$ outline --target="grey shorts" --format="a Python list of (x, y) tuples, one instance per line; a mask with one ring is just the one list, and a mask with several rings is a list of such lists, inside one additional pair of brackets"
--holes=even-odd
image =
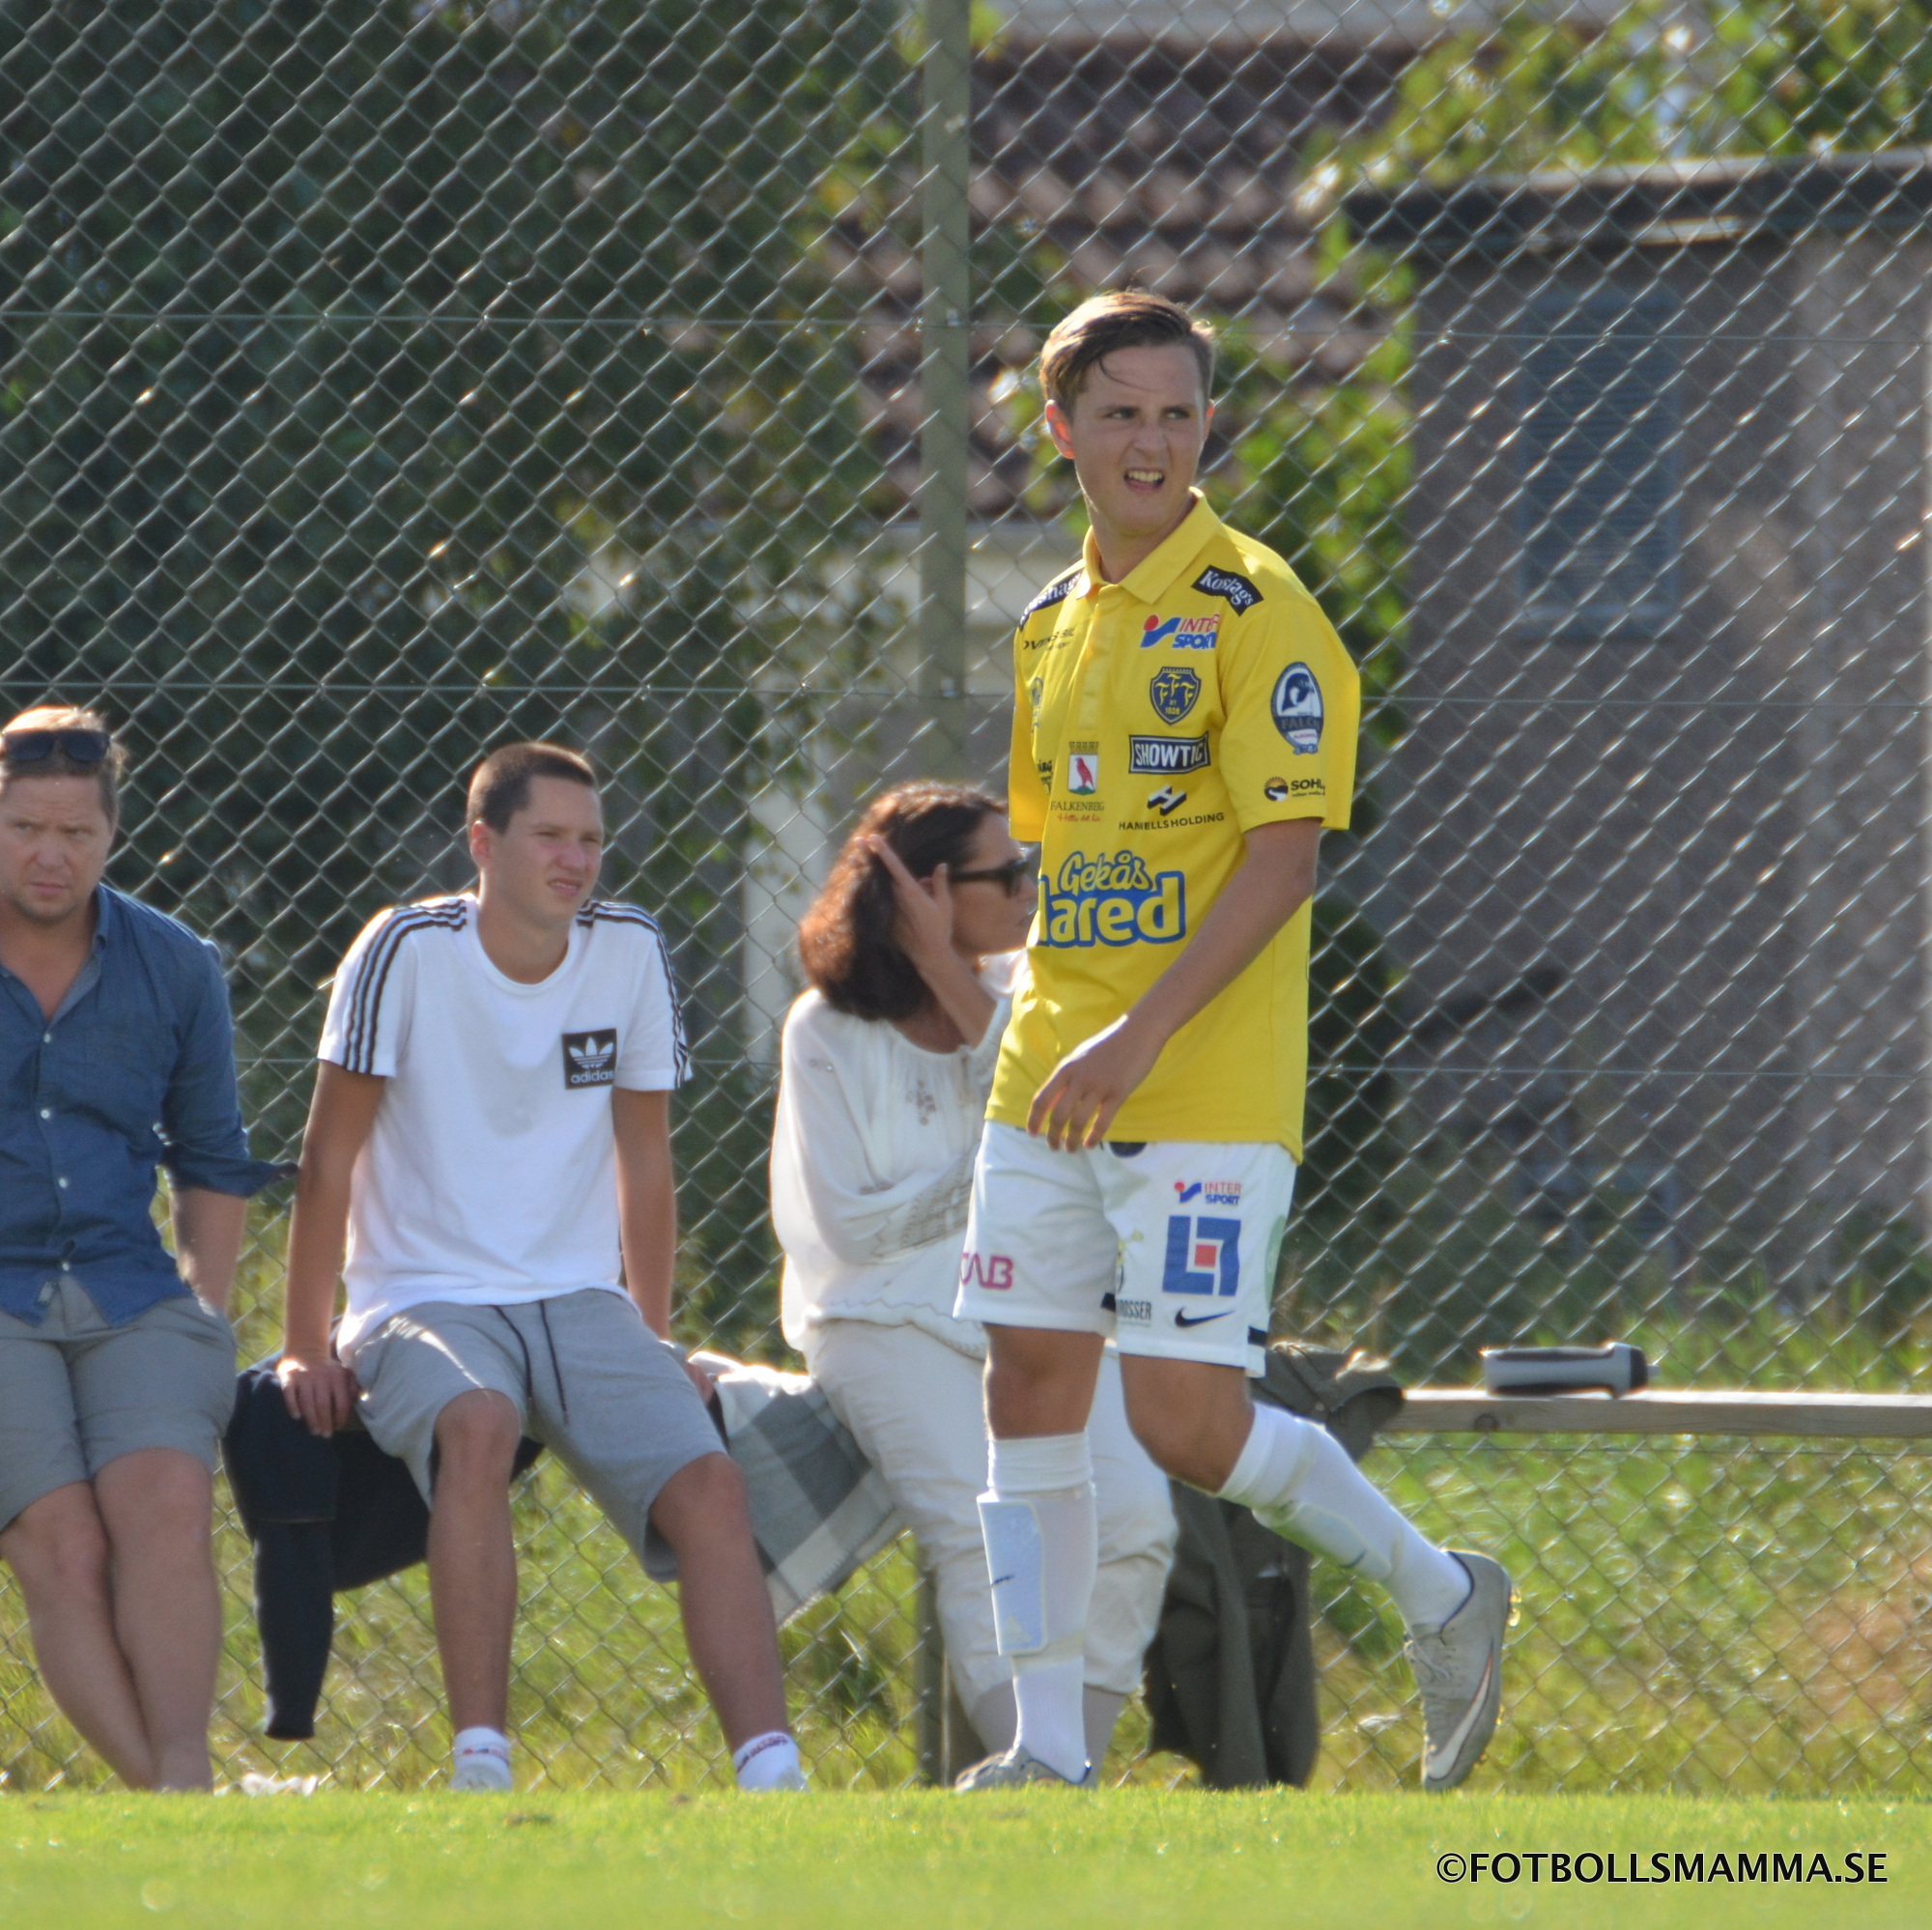
[(383, 1450), (406, 1462), (425, 1497), (433, 1500), (433, 1456), (436, 1420), (451, 1400), (479, 1389), (501, 1393), (515, 1405), (523, 1432), (557, 1454), (641, 1559), (650, 1509), (668, 1480), (704, 1455), (724, 1453), (723, 1441), (674, 1350), (651, 1332), (629, 1298), (605, 1290), (586, 1290), (532, 1303), (497, 1307), (429, 1301), (393, 1316), (355, 1345), (351, 1360), (363, 1391), (360, 1405), (367, 1430)]
[(228, 1320), (186, 1291), (164, 1298), (123, 1325), (109, 1325), (78, 1282), (68, 1278), (57, 1289), (39, 1325), (0, 1313), (0, 1529), (10, 1524), (25, 1508), (59, 1487), (90, 1480), (110, 1462), (131, 1451), (164, 1447), (191, 1455), (213, 1472), (236, 1399), (236, 1342)]

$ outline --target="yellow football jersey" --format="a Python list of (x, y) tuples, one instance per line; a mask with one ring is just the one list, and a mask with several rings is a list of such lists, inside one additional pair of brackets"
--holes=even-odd
[[(1039, 908), (1029, 942), (1029, 969), (1002, 1046), (988, 1117), (1023, 1127), (1035, 1093), (1063, 1056), (1124, 1013), (1177, 956), (1245, 856), (1243, 834), (1259, 824), (1312, 817), (1334, 829), (1349, 824), (1360, 714), (1357, 670), (1317, 604), (1278, 555), (1228, 527), (1199, 497), (1181, 526), (1119, 585), (1103, 582), (1091, 534), (1082, 564), (1056, 580), (1027, 609), (1015, 638), (1016, 703), (1009, 791), (1013, 836), (1042, 844)], [(1300, 1159), (1306, 1065), (1310, 909), (1305, 905), (1245, 972), (1175, 1036), (1108, 1131), (1118, 1141), (1278, 1142)]]

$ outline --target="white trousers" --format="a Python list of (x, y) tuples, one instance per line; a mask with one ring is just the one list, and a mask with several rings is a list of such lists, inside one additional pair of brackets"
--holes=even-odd
[[(938, 1609), (949, 1665), (968, 1712), (1010, 1680), (1010, 1665), (998, 1652), (984, 1547), (977, 1503), (988, 1478), (981, 1365), (918, 1327), (840, 1320), (810, 1329), (803, 1347), (811, 1374), (870, 1462), (885, 1477), (896, 1505), (935, 1575)], [(1087, 1631), (1084, 1676), (1087, 1686), (1125, 1697), (1139, 1686), (1143, 1655), (1155, 1631), (1177, 1535), (1167, 1481), (1133, 1437), (1126, 1420), (1118, 1355), (1104, 1353), (1089, 1429), (1098, 1508), (1099, 1566)]]

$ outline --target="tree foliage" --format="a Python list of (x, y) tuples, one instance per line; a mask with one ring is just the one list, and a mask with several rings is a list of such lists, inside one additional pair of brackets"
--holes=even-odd
[(1662, 159), (1881, 150), (1932, 142), (1932, 7), (1920, 0), (1728, 0), (1695, 11), (1667, 0), (1634, 0), (1605, 20), (1532, 0), (1508, 10), (1493, 25), (1449, 34), (1405, 70), (1388, 120), (1350, 147), (1350, 159), (1377, 182), (1426, 179), (1444, 184), (1480, 172), (1641, 165)]
[[(409, 842), (397, 800), (440, 800), (486, 729), (561, 723), (585, 699), (664, 690), (633, 740), (685, 758), (729, 710), (721, 665), (742, 685), (774, 644), (747, 616), (746, 582), (781, 581), (872, 482), (854, 425), (834, 304), (814, 263), (815, 187), (881, 108), (874, 0), (751, 1), (721, 16), (651, 0), (424, 8), (122, 0), (93, 7), (14, 0), (0, 9), (0, 125), (7, 144), (0, 241), (0, 602), (15, 650), (9, 694), (104, 694), (192, 805), (177, 802), (160, 836), (198, 877), (247, 852), (244, 868), (277, 871), (279, 906), (247, 922), (286, 929), (285, 953), (329, 951), (363, 905), (379, 841)], [(633, 584), (586, 608), (584, 572), (606, 553), (637, 560)], [(713, 714), (675, 714), (701, 688)]]
[[(798, 626), (774, 592), (822, 551), (876, 480), (857, 426), (847, 308), (817, 258), (830, 182), (893, 137), (895, 10), (880, 0), (752, 0), (711, 11), (662, 0), (0, 0), (0, 616), (11, 643), (4, 698), (99, 700), (127, 726), (138, 758), (123, 877), (224, 943), (257, 1072), (251, 1098), (271, 1149), (292, 1143), (322, 983), (358, 923), (400, 893), (465, 878), (452, 854), (463, 775), (489, 741), (556, 732), (592, 746), (612, 771), (621, 836), (610, 882), (665, 912), (703, 1044), (734, 995), (741, 817), (765, 753), (753, 686)], [(725, 1161), (741, 1188), (758, 1161), (741, 1146)], [(750, 1198), (733, 1214), (740, 1235), (761, 1218)]]

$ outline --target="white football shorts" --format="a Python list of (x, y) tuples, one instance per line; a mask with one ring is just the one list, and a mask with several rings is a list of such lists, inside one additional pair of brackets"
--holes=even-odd
[(1096, 1333), (1115, 1341), (1121, 1353), (1239, 1366), (1257, 1377), (1263, 1373), (1275, 1266), (1292, 1201), (1296, 1167), (1283, 1146), (1257, 1143), (1114, 1142), (1094, 1149), (1062, 1152), (1012, 1125), (989, 1121), (979, 1149), (955, 1313), (985, 1324)]

